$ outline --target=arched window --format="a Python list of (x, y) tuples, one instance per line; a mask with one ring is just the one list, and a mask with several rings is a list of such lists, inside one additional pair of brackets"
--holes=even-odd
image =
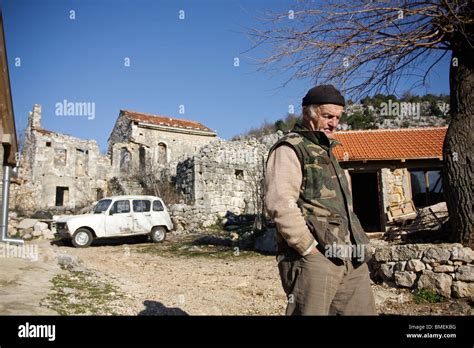
[(158, 145), (158, 163), (161, 164), (165, 164), (167, 161), (167, 145), (161, 142)]

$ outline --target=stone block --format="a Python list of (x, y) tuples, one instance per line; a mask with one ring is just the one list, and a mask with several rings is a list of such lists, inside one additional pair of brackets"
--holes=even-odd
[(452, 296), (456, 298), (474, 298), (474, 283), (468, 283), (460, 281), (454, 281), (452, 285)]
[(407, 261), (400, 261), (396, 263), (394, 267), (394, 271), (396, 272), (397, 271), (401, 272), (405, 271)]
[(421, 260), (415, 259), (407, 261), (406, 270), (409, 271), (419, 272), (424, 270), (426, 267), (424, 263)]
[(434, 267), (433, 271), (437, 273), (448, 273), (453, 272), (455, 271), (454, 266), (448, 265), (440, 265), (435, 267)]
[(407, 261), (413, 259), (420, 259), (424, 251), (428, 247), (424, 244), (409, 244), (405, 245), (392, 246), (392, 261)]
[(374, 257), (377, 262), (387, 262), (392, 260), (392, 250), (389, 246), (385, 247), (377, 248), (375, 251)]
[(390, 263), (385, 263), (381, 265), (378, 271), (379, 275), (385, 280), (392, 280), (393, 278), (394, 272), (394, 268), (393, 270), (395, 263), (393, 262), (388, 262)]
[(33, 228), (34, 226), (39, 220), (35, 219), (31, 219), (27, 218), (22, 220), (21, 220), (19, 224), (18, 225), (18, 229), (24, 229)]
[(456, 280), (472, 282), (474, 282), (474, 265), (465, 265), (463, 266), (459, 266), (456, 271)]
[(37, 221), (39, 222), (35, 223), (34, 228), (33, 226), (34, 231), (39, 231), (40, 233), (43, 229), (44, 230), (48, 229), (48, 224), (41, 222)]
[(424, 254), (424, 260), (425, 258), (427, 262), (438, 262), (447, 261), (449, 260), (451, 256), (451, 252), (445, 248), (439, 247), (432, 247), (428, 249), (427, 249)]
[(435, 273), (431, 271), (425, 270), (421, 275), (417, 283), (417, 289), (427, 289), (432, 291), (442, 296), (449, 298), (451, 295), (451, 286), (453, 281), (452, 277), (444, 273)]
[(395, 282), (398, 286), (411, 288), (415, 283), (416, 279), (416, 274), (412, 272), (406, 272), (395, 271), (394, 275), (395, 277)]
[(454, 248), (451, 252), (451, 256), (450, 260), (455, 261), (460, 261), (466, 263), (470, 263), (474, 258), (474, 252), (471, 248), (467, 247), (463, 247), (465, 248)]
[(48, 229), (42, 231), (42, 235), (44, 239), (51, 240), (55, 238), (54, 233), (54, 232)]

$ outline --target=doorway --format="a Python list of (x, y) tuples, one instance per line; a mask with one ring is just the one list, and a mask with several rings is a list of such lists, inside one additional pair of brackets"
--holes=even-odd
[(68, 202), (69, 198), (69, 191), (68, 187), (58, 187), (60, 186), (56, 187), (56, 196), (55, 205), (58, 206), (63, 206), (65, 202)]
[(357, 173), (351, 172), (352, 193), (354, 212), (358, 217), (362, 226), (366, 232), (377, 232), (382, 231), (380, 218), (381, 214), (380, 207), (378, 177), (377, 172), (363, 172)]
[(139, 169), (141, 174), (144, 175), (146, 171), (146, 151), (144, 147), (142, 146), (140, 146), (139, 151)]

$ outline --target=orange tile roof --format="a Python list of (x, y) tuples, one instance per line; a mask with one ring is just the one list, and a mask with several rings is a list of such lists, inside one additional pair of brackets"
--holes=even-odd
[(389, 160), (412, 159), (437, 158), (442, 158), (442, 148), (445, 136), (447, 131), (447, 127), (430, 127), (428, 128), (413, 128), (351, 131), (341, 131), (336, 133), (334, 137), (343, 145), (335, 146), (334, 153), (339, 161), (344, 161), (344, 154), (346, 153), (346, 161), (371, 160)]
[(205, 131), (215, 133), (214, 131), (198, 122), (194, 121), (180, 119), (163, 116), (148, 114), (127, 110), (121, 110), (120, 113), (122, 113), (132, 120), (142, 122), (149, 123), (162, 126), (182, 128), (184, 129), (193, 130)]

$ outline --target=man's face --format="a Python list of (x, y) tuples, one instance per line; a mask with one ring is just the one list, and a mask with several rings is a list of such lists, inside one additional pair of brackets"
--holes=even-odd
[(332, 104), (323, 104), (316, 108), (315, 109), (317, 116), (316, 118), (308, 120), (311, 129), (324, 132), (329, 138), (332, 138), (335, 132), (340, 120), (343, 110), (343, 106)]

